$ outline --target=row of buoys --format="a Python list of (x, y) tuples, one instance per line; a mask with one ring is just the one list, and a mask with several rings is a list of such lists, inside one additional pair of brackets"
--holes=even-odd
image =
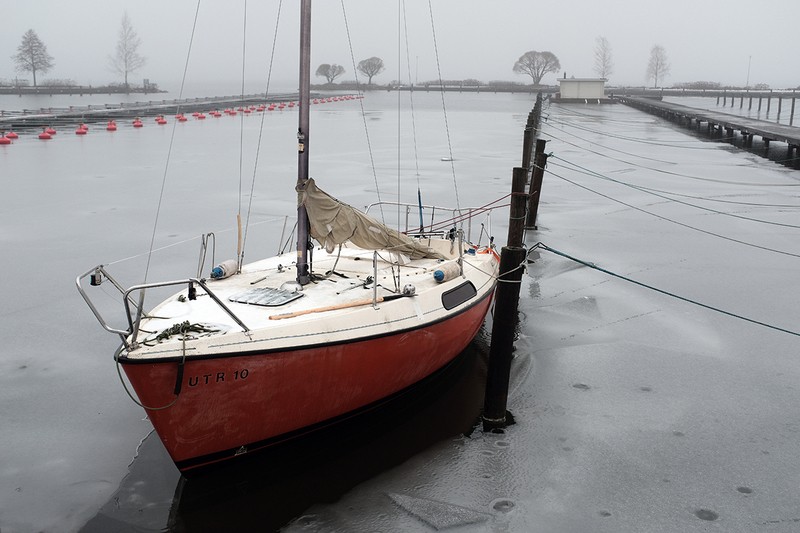
[[(208, 115), (218, 118), (224, 114), (234, 116), (240, 113), (247, 114), (258, 112), (281, 110), (288, 108), (299, 107), (299, 103), (291, 101), (287, 103), (285, 102), (246, 106), (235, 108), (226, 108), (221, 112), (217, 110), (209, 111)], [(320, 104), (364, 98), (362, 95), (345, 95), (336, 97), (322, 98), (316, 98), (312, 100), (312, 104)], [(7, 145), (20, 136), (11, 130), (9, 133), (0, 132), (0, 145)], [(51, 127), (46, 127), (37, 137), (42, 140), (50, 140), (57, 131)], [(88, 133), (88, 126), (82, 122), (75, 131), (76, 135), (84, 135)], [(106, 131), (117, 131), (117, 123), (111, 119), (106, 126)], [(158, 125), (166, 125), (167, 121), (164, 115), (159, 115), (154, 119)], [(140, 118), (136, 117), (131, 124), (135, 128), (140, 128), (145, 125)], [(201, 121), (206, 118), (206, 114), (199, 112), (193, 112), (192, 116)], [(180, 112), (175, 117), (178, 122), (185, 122), (189, 119)]]

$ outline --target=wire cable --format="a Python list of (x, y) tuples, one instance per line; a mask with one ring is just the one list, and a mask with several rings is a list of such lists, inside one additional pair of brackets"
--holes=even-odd
[(542, 249), (582, 265), (622, 280), (676, 299), (734, 318), (781, 332), (800, 337), (800, 333), (751, 318), (700, 302), (696, 300), (673, 293), (633, 279), (600, 267), (593, 263), (577, 258), (566, 253), (550, 247), (538, 241), (528, 252), (538, 249)]
[(793, 257), (800, 258), (800, 254), (785, 251), (755, 244), (744, 241), (699, 228), (652, 212), (635, 206), (592, 189), (551, 171), (547, 171), (552, 175), (585, 190), (614, 202), (625, 206), (629, 208), (652, 216), (671, 223), (702, 233), (746, 246)]
[[(800, 229), (800, 225), (783, 223), (765, 220), (721, 211), (701, 206), (666, 196), (650, 190), (646, 190), (636, 185), (625, 182), (609, 177), (576, 164), (559, 157), (551, 153), (550, 157), (563, 161), (569, 165), (578, 169), (576, 172), (595, 177), (634, 189), (666, 200), (670, 202), (676, 203), (715, 214), (766, 224), (784, 227)], [(575, 170), (555, 162), (554, 166), (560, 167), (569, 170)]]

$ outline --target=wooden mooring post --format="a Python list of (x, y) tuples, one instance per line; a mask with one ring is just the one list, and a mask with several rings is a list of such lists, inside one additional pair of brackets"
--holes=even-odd
[(522, 162), (521, 166), (529, 171), (532, 157), (533, 142), (538, 136), (538, 132), (540, 124), (542, 105), (543, 101), (541, 92), (538, 92), (534, 106), (528, 116), (526, 125), (524, 131), (523, 147)]
[(536, 222), (538, 214), (538, 208), (544, 173), (547, 162), (548, 154), (544, 153), (547, 141), (542, 139), (537, 139), (536, 148), (534, 159), (534, 167), (529, 191), (528, 206), (525, 227), (531, 229), (537, 229)]
[(507, 245), (501, 251), (498, 285), (496, 291), (484, 406), (482, 418), (484, 431), (499, 430), (513, 423), (513, 416), (507, 410), (507, 400), (513, 351), (513, 342), (518, 323), (518, 303), (526, 251), (523, 247), (525, 212), (527, 203), (524, 189), (527, 179), (528, 168), (515, 167), (513, 171), (511, 203)]
[[(501, 251), (498, 282), (495, 297), (492, 332), (482, 421), (484, 431), (498, 431), (514, 422), (513, 416), (506, 410), (515, 332), (518, 326), (518, 307), (523, 268), (527, 253), (523, 246), (529, 198), (524, 192), (531, 168), (530, 164), (532, 143), (538, 135), (543, 101), (542, 94), (538, 93), (536, 101), (525, 128), (522, 166), (513, 168), (512, 187), (507, 244)], [(536, 139), (536, 151), (534, 155), (534, 168), (531, 189), (536, 191), (538, 209), (538, 199), (546, 157), (544, 150), (547, 141)]]

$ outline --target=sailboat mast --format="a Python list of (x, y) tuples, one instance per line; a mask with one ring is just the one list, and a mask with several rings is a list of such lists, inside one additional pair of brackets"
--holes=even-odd
[(310, 278), (308, 258), (309, 226), (308, 216), (305, 207), (300, 200), (300, 189), (308, 179), (309, 173), (309, 120), (311, 44), (311, 0), (301, 0), (300, 39), (299, 105), (298, 150), (298, 176), (297, 180), (298, 192), (298, 229), (297, 252), (297, 283), (304, 286), (310, 282)]

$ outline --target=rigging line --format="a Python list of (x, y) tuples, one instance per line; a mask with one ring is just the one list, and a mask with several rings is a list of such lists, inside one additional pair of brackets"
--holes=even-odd
[(582, 260), (538, 242), (530, 249), (528, 253), (538, 248), (545, 250), (595, 270), (602, 272), (611, 276), (685, 302), (734, 318), (792, 335), (800, 337), (800, 333), (750, 318), (715, 307), (644, 283), (608, 270), (587, 261)]
[(677, 165), (678, 163), (674, 161), (670, 161), (644, 156), (614, 148), (608, 147), (599, 143), (569, 132), (562, 128), (559, 128), (553, 124), (553, 127), (566, 134), (588, 143), (598, 146), (603, 149), (628, 155), (642, 159), (648, 160), (671, 165)]
[[(791, 228), (800, 228), (800, 225), (782, 223), (749, 217), (732, 213), (728, 213), (679, 200), (658, 193), (651, 190), (647, 190), (636, 185), (625, 182), (609, 177), (576, 164), (554, 155), (552, 155), (553, 158), (562, 161), (578, 169), (578, 172), (595, 177), (634, 189), (647, 194), (650, 194), (668, 201), (691, 207), (716, 214), (766, 224)], [(555, 162), (554, 165), (567, 170), (575, 170)]]
[(445, 93), (443, 80), (441, 72), (440, 60), (439, 55), (432, 4), (431, 0), (428, 0), (429, 11), (434, 47), (440, 91), (448, 147), (449, 157), (454, 186), (454, 190), (456, 201), (456, 207), (460, 212), (460, 202), (456, 175), (455, 164), (453, 155), (451, 138), (446, 106), (445, 101)]
[[(420, 189), (420, 177), (419, 162), (416, 129), (415, 112), (413, 95), (415, 91), (412, 90), (408, 91), (410, 104), (412, 127), (412, 131), (415, 165), (418, 190)], [(403, 16), (403, 24), (405, 36), (407, 73), (410, 85), (412, 78), (410, 64), (409, 42), (408, 35), (408, 23), (406, 9), (406, 4), (405, 0), (402, 0)]]
[(660, 173), (678, 177), (713, 183), (720, 183), (730, 185), (762, 187), (793, 187), (800, 186), (800, 183), (785, 183), (781, 184), (773, 183), (762, 183), (740, 182), (695, 176), (656, 168), (643, 165), (622, 159), (616, 158), (598, 151), (592, 150), (558, 137), (548, 132), (542, 131), (542, 134), (550, 137), (555, 140), (608, 159), (629, 165)]
[[(242, 246), (242, 253), (244, 256), (252, 210), (254, 191), (259, 160), (260, 150), (263, 138), (266, 113), (262, 112), (260, 119), (259, 135), (257, 139), (255, 156), (246, 217)], [(282, 0), (279, 0), (278, 5), (271, 52), (269, 61), (264, 94), (264, 101), (266, 102), (269, 92), (277, 40), (278, 30), (281, 16)]]
[[(683, 141), (675, 141), (671, 142), (663, 141), (653, 141), (615, 134), (603, 131), (595, 130), (584, 126), (580, 126), (576, 124), (563, 120), (554, 119), (550, 122), (555, 122), (587, 132), (594, 133), (613, 138), (650, 145), (676, 148), (692, 150), (715, 150), (717, 147), (711, 148), (708, 146), (682, 146), (676, 143), (694, 143), (703, 142), (696, 139), (691, 139)], [(733, 140), (735, 137), (716, 137), (712, 140), (717, 141)]]
[[(363, 98), (358, 98), (360, 107), (362, 120), (364, 128), (371, 168), (372, 170), (381, 217), (381, 222), (385, 224), (385, 219), (377, 173), (369, 132)], [(344, 0), (341, 0), (341, 5), (348, 43), (351, 61), (353, 67), (357, 91), (360, 96), (363, 95), (354, 56), (350, 31)]]
[[(247, 20), (247, 0), (244, 0), (243, 22), (242, 31), (242, 53), (241, 86), (241, 105), (244, 106), (245, 92), (245, 82), (246, 52)], [(243, 177), (243, 155), (244, 133), (244, 113), (240, 113), (240, 131), (239, 154), (239, 173), (238, 196), (238, 207), (237, 214), (241, 216)], [(242, 257), (238, 257), (236, 261), (241, 261)]]
[(431, 224), (428, 231), (432, 231), (436, 228), (445, 228), (450, 227), (453, 223), (462, 221), (495, 209), (508, 207), (511, 203), (501, 204), (498, 203), (511, 197), (511, 193), (476, 208), (469, 209), (467, 213)]
[[(177, 121), (173, 121), (173, 128), (171, 134), (160, 190), (149, 248), (148, 256), (146, 264), (143, 283), (147, 282), (154, 244), (163, 201), (172, 149), (173, 147), (176, 130), (175, 126)], [(190, 37), (179, 93), (179, 99), (183, 98), (182, 97), (188, 70), (189, 61), (200, 8), (200, 0), (197, 0), (197, 4)], [(141, 306), (145, 291), (141, 291)]]
[[(399, 203), (401, 196), (400, 182), (401, 174), (401, 91), (397, 89), (397, 139), (396, 176), (396, 184), (397, 188), (396, 195), (397, 200)], [(397, 37), (398, 41), (397, 56), (397, 79), (402, 80), (401, 74), (402, 64), (401, 58), (402, 54), (402, 0), (397, 3), (398, 13), (398, 29)], [(397, 223), (396, 230), (401, 231), (401, 209), (397, 208)]]
[(773, 204), (741, 201), (727, 200), (719, 198), (699, 196), (677, 193), (649, 187), (637, 186), (643, 190), (659, 192), (665, 194), (698, 200), (736, 205), (755, 207), (784, 208), (800, 208), (800, 205), (796, 204)]
[[(145, 252), (133, 255), (107, 263), (105, 266), (110, 266), (148, 255), (148, 253), (155, 253), (191, 242), (191, 241), (200, 240), (203, 236), (195, 236), (181, 241), (168, 244), (152, 250), (151, 252)], [(284, 215), (269, 215), (275, 218), (268, 219), (253, 223), (254, 226), (270, 223), (284, 219)], [(220, 235), (234, 231), (233, 227), (214, 232)]]
[(571, 184), (629, 208), (655, 217), (660, 219), (686, 228), (729, 241), (755, 248), (784, 255), (800, 258), (800, 254), (793, 253), (767, 247), (751, 243), (692, 226), (632, 205), (589, 188), (574, 181), (548, 170), (550, 174)]
[[(411, 118), (413, 146), (417, 188), (417, 198), (419, 207), (420, 229), (424, 226), (423, 218), (422, 199), (420, 177), (419, 162), (417, 142), (415, 113), (414, 102), (414, 90), (412, 79), (410, 64), (410, 57), (408, 33), (408, 21), (405, 0), (401, 0), (402, 10), (402, 17), (405, 40), (406, 64), (409, 83), (412, 87), (410, 91), (408, 91), (409, 97)], [(398, 99), (402, 92), (398, 90)], [(402, 63), (398, 60), (398, 64)]]

